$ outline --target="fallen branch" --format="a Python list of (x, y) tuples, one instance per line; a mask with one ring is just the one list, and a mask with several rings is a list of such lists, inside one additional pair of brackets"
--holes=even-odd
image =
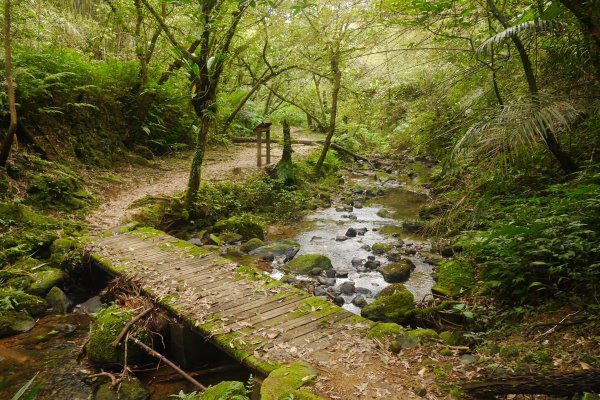
[(116, 348), (128, 332), (133, 325), (134, 324), (153, 310), (154, 307), (150, 307), (144, 310), (133, 318), (125, 325), (117, 337), (111, 344), (113, 348)]
[(113, 374), (108, 372), (102, 371), (102, 372), (90, 375), (89, 374), (89, 378), (101, 377), (102, 376), (108, 377), (111, 381), (111, 387), (115, 387), (122, 379), (120, 379), (116, 378)]
[(559, 396), (571, 396), (577, 393), (587, 392), (596, 393), (600, 392), (600, 369), (591, 369), (572, 372), (553, 374), (518, 376), (514, 376), (486, 381), (470, 382), (462, 384), (463, 390), (469, 395), (477, 399), (493, 399), (500, 395), (521, 394), (543, 394)]
[(164, 356), (142, 342), (138, 339), (134, 337), (130, 337), (131, 342), (132, 341), (142, 349), (146, 351), (150, 356), (157, 358), (161, 361), (168, 365), (197, 388), (202, 391), (206, 391), (206, 387), (200, 383), (195, 379), (188, 374), (171, 361)]
[(356, 160), (360, 160), (366, 162), (372, 166), (372, 162), (367, 158), (353, 152), (335, 143), (331, 143), (331, 148), (340, 152), (346, 153), (347, 154), (351, 156)]

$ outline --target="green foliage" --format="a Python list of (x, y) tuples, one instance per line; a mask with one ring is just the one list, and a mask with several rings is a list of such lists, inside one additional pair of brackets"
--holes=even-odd
[[(35, 382), (38, 374), (36, 373), (31, 379), (22, 386), (19, 389), (11, 398), (11, 400), (33, 400), (37, 398), (38, 393), (41, 388), (42, 382)], [(1, 392), (7, 378), (3, 378), (0, 382), (0, 390)]]
[(578, 182), (552, 185), (545, 191), (534, 196), (501, 202), (495, 221), (490, 224), (490, 229), (482, 233), (480, 238), (469, 243), (467, 251), (480, 264), (481, 274), (491, 292), (509, 302), (535, 302), (550, 296), (568, 296), (572, 293), (577, 293), (584, 298), (596, 292), (600, 276), (600, 242), (599, 238), (600, 220), (600, 187), (597, 183), (598, 173), (583, 175)]

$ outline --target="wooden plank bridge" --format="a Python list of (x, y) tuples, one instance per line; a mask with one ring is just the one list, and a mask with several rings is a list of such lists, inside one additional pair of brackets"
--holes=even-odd
[[(371, 385), (379, 394), (389, 390), (389, 382), (382, 386), (385, 376), (381, 376), (381, 381), (372, 381), (374, 372), (382, 373), (395, 362), (385, 353), (378, 340), (368, 339), (367, 334), (378, 325), (355, 315), (322, 299), (310, 296), (305, 292), (273, 279), (256, 269), (232, 261), (217, 254), (151, 229), (143, 229), (99, 239), (88, 247), (87, 252), (93, 262), (113, 276), (124, 276), (138, 282), (144, 294), (213, 344), (256, 373), (266, 376), (284, 362), (305, 361), (320, 370), (314, 389), (320, 394), (334, 399), (379, 398), (364, 395)], [(371, 377), (358, 391), (351, 385), (366, 379), (364, 368), (359, 362), (366, 363)], [(331, 375), (330, 368), (336, 368), (336, 375), (342, 375), (343, 380)], [(414, 398), (407, 389), (406, 396), (388, 398)], [(391, 390), (401, 390), (400, 385)]]

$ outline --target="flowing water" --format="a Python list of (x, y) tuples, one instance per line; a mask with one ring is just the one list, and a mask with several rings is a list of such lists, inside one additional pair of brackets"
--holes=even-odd
[[(329, 257), (335, 270), (347, 272), (349, 276), (336, 278), (334, 289), (338, 289), (344, 282), (350, 281), (354, 282), (358, 292), (362, 293), (369, 304), (380, 291), (388, 285), (379, 271), (353, 267), (352, 260), (357, 258), (364, 260), (373, 255), (369, 247), (376, 243), (388, 243), (397, 247), (400, 251), (406, 253), (403, 257), (411, 260), (415, 266), (408, 281), (404, 282), (405, 287), (413, 293), (415, 301), (419, 301), (431, 294), (431, 289), (435, 283), (433, 277), (434, 267), (426, 262), (421, 252), (431, 251), (431, 245), (426, 238), (409, 232), (402, 228), (402, 223), (412, 221), (418, 218), (418, 211), (428, 199), (427, 193), (420, 185), (418, 179), (407, 178), (404, 182), (393, 181), (383, 186), (383, 194), (369, 200), (360, 208), (354, 207), (352, 211), (339, 211), (334, 207), (321, 210), (307, 216), (300, 225), (299, 234), (291, 238), (301, 245), (298, 255), (307, 254), (321, 254)], [(349, 228), (367, 228), (366, 233), (343, 241), (335, 240), (345, 234)], [(372, 178), (352, 177), (350, 183), (363, 187), (372, 187), (378, 184)], [(343, 295), (345, 302), (343, 308), (360, 315), (360, 308), (351, 303), (356, 294)], [(284, 276), (281, 266), (275, 265), (271, 275), (277, 278)], [(385, 255), (374, 256), (383, 265), (389, 262)], [(312, 280), (313, 278), (301, 275), (298, 280)]]

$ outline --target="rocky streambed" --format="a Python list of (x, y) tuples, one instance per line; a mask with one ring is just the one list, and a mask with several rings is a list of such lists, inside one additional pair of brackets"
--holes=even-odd
[[(417, 221), (419, 210), (428, 200), (427, 190), (421, 183), (422, 175), (410, 174), (381, 175), (374, 173), (367, 176), (349, 175), (346, 187), (353, 188), (334, 200), (334, 205), (308, 215), (299, 225), (299, 233), (286, 243), (291, 247), (286, 254), (276, 254), (272, 263), (271, 276), (286, 282), (304, 287), (316, 296), (326, 298), (354, 313), (361, 314), (361, 308), (373, 302), (387, 286), (400, 283), (411, 292), (416, 302), (425, 300), (432, 295), (431, 289), (434, 285), (435, 266), (442, 258), (432, 252), (432, 246), (425, 236), (415, 233), (421, 228)], [(427, 174), (427, 168), (421, 167), (422, 174)], [(294, 259), (289, 256), (297, 250)], [(260, 250), (253, 252), (260, 255)]]

